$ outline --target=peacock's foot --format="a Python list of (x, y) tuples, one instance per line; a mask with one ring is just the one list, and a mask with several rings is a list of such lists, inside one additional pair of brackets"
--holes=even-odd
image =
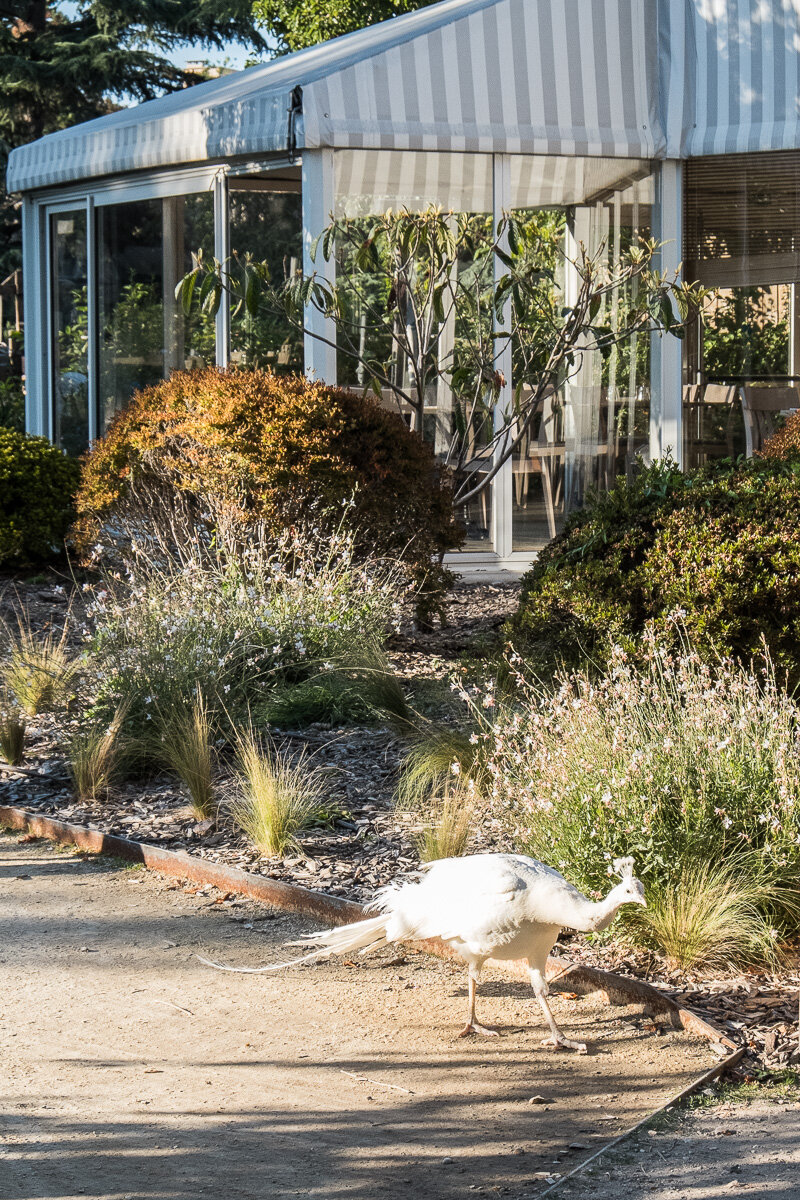
[(580, 1054), (588, 1054), (587, 1044), (574, 1041), (560, 1035), (553, 1036), (543, 1039), (540, 1044), (544, 1047), (556, 1049), (573, 1050)]
[(476, 1022), (468, 1022), (458, 1035), (460, 1037), (464, 1037), (476, 1034), (493, 1037), (501, 1036), (497, 1030), (484, 1026)]

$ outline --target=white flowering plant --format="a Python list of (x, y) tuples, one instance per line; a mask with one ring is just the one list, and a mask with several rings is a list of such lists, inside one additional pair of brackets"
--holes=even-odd
[(221, 526), (211, 539), (202, 530), (187, 535), (178, 553), (168, 555), (135, 548), (124, 569), (110, 573), (92, 591), (87, 609), (88, 661), (93, 664), (99, 709), (112, 708), (125, 699), (131, 731), (138, 736), (157, 726), (174, 707), (190, 705), (200, 693), (222, 725), (235, 721), (268, 699), (275, 687), (319, 675), (381, 643), (397, 618), (402, 589), (399, 569), (391, 563), (356, 555), (353, 535), (343, 526), (324, 540), (310, 528), (293, 528), (278, 539), (229, 537)]
[(499, 695), (495, 686), (456, 687), (469, 710), (472, 726), (471, 769), (494, 816), (501, 816), (518, 846), (560, 870), (589, 894), (598, 897), (607, 890), (614, 857), (623, 853), (635, 856), (638, 873), (653, 894), (667, 890), (685, 863), (733, 864), (763, 885), (760, 894), (787, 914), (796, 913), (800, 875), (800, 706), (778, 685), (766, 651), (760, 670), (724, 657), (705, 662), (683, 638), (674, 654), (650, 637), (636, 666), (620, 648), (613, 649), (607, 672), (598, 679), (584, 671), (565, 675), (552, 688), (529, 680), (518, 657), (511, 655), (512, 692)]

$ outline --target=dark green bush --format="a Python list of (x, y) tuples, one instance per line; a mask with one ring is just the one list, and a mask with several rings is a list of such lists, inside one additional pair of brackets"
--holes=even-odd
[(595, 498), (569, 520), (565, 529), (544, 551), (524, 580), (519, 610), (508, 626), (512, 642), (541, 671), (551, 671), (562, 663), (573, 666), (588, 660), (604, 666), (613, 641), (631, 649), (647, 626), (670, 642), (681, 628), (699, 648), (718, 648), (745, 659), (758, 655), (764, 640), (778, 669), (793, 684), (800, 680), (800, 454), (791, 454), (782, 459), (763, 458), (717, 463), (685, 474), (669, 463), (647, 467), (631, 482), (620, 479), (609, 493)]
[(29, 436), (0, 426), (0, 563), (15, 566), (24, 566), (47, 561), (63, 552), (64, 540), (74, 516), (73, 504), (80, 477), (80, 466), (43, 438)]

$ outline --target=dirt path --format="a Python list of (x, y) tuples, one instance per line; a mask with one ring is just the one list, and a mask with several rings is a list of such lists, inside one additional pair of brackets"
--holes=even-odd
[(502, 1040), (455, 1040), (465, 1007), (465, 973), (454, 965), (411, 954), (403, 963), (388, 951), (352, 966), (336, 962), (262, 977), (214, 973), (196, 961), (197, 951), (240, 965), (281, 960), (281, 944), (309, 926), (244, 901), (188, 891), (141, 871), (4, 836), (0, 838), (0, 1046), (3, 1075), (0, 1126), (0, 1195), (6, 1200), (91, 1196), (111, 1200), (282, 1198), (464, 1197), (478, 1191), (515, 1197), (539, 1195), (550, 1173), (564, 1173), (616, 1132), (626, 1128), (712, 1063), (708, 1049), (682, 1033), (652, 1034), (636, 1009), (607, 1009), (590, 1001), (556, 997), (553, 1005), (567, 1032), (595, 1044), (588, 1057), (557, 1055), (538, 1046), (545, 1029), (528, 989), (508, 982), (486, 982), (481, 1016), (504, 1030)]
[(553, 1192), (553, 1200), (690, 1200), (721, 1200), (725, 1197), (747, 1196), (750, 1200), (797, 1200), (800, 1195), (800, 1103), (775, 1100), (758, 1100), (752, 1103), (723, 1103), (698, 1112), (660, 1121), (656, 1129), (646, 1130)]

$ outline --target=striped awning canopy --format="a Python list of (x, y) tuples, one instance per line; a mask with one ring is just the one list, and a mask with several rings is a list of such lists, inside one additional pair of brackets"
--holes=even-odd
[(8, 188), (23, 191), (113, 175), (286, 151), (292, 95), (303, 104), (295, 125), (297, 148), (326, 146), (403, 151), (443, 151), (646, 159), (800, 147), (800, 0), (442, 0), (437, 4), (298, 53), (49, 135), (10, 154)]

